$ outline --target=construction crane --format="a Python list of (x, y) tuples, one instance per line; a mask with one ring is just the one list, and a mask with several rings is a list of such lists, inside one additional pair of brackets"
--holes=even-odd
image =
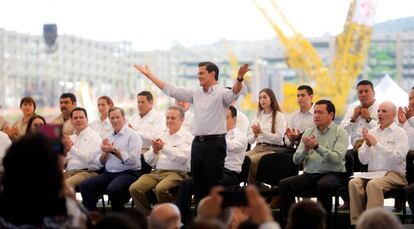
[[(256, 0), (253, 0), (256, 6), (272, 27), (286, 51), (286, 62), (288, 66), (296, 71), (299, 77), (300, 84), (312, 82), (316, 93), (316, 99), (323, 98), (331, 99), (336, 106), (338, 114), (343, 114), (346, 107), (347, 100), (349, 93), (365, 63), (370, 41), (372, 31), (373, 19), (376, 7), (376, 0), (352, 0), (349, 9), (343, 32), (336, 37), (335, 56), (333, 61), (329, 67), (325, 66), (321, 58), (311, 43), (291, 25), (274, 0), (270, 0), (272, 8), (266, 8)], [(284, 97), (283, 106), (285, 111), (291, 111), (295, 108), (292, 103), (295, 99), (296, 88), (299, 84), (290, 83), (284, 87)], [(277, 13), (292, 32), (293, 36), (287, 37), (274, 18), (269, 15), (268, 9), (272, 9)]]

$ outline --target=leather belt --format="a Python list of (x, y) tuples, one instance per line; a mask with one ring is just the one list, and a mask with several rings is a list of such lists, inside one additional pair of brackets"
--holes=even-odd
[(220, 138), (225, 138), (226, 135), (224, 134), (217, 134), (213, 135), (204, 135), (196, 136), (194, 137), (200, 141), (204, 141), (209, 139)]

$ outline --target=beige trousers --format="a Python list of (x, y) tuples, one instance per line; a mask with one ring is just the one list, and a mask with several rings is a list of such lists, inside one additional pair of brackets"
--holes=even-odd
[(81, 182), (91, 177), (93, 177), (97, 175), (98, 173), (94, 171), (76, 170), (72, 170), (68, 171), (65, 171), (66, 182), (73, 188), (77, 187)]
[(176, 186), (183, 180), (188, 177), (187, 176), (186, 172), (165, 170), (155, 170), (150, 173), (142, 175), (139, 179), (130, 186), (129, 191), (132, 198), (137, 209), (141, 210), (143, 214), (148, 215), (151, 210), (151, 206), (147, 198), (147, 194), (150, 190), (154, 189), (155, 194), (159, 204), (160, 203), (171, 202), (171, 195), (168, 190)]
[(359, 217), (365, 209), (368, 209), (378, 207), (383, 207), (384, 203), (384, 192), (385, 192), (393, 188), (407, 186), (407, 182), (404, 175), (393, 171), (389, 171), (384, 177), (368, 180), (369, 179), (354, 178), (350, 180), (348, 186), (349, 190), (350, 202), (350, 215), (351, 225), (355, 225)]

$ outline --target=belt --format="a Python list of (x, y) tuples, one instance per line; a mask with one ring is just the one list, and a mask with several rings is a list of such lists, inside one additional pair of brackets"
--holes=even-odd
[(273, 144), (268, 143), (264, 142), (259, 142), (261, 143), (257, 143), (255, 144), (261, 146), (265, 146), (280, 147), (285, 147), (285, 146)]
[(210, 139), (221, 138), (225, 138), (226, 135), (224, 134), (217, 134), (213, 135), (204, 135), (196, 136), (194, 137), (200, 141), (204, 141)]

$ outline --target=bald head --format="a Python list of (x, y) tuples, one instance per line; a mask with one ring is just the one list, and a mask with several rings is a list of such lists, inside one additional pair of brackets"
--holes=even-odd
[(381, 103), (378, 108), (378, 118), (381, 130), (389, 126), (394, 122), (396, 115), (396, 110), (397, 112), (396, 106), (391, 102), (387, 101)]
[(149, 228), (167, 229), (171, 229), (180, 228), (181, 218), (180, 212), (177, 206), (173, 204), (169, 203), (165, 203), (157, 205), (156, 205), (153, 209), (148, 219), (149, 221)]

